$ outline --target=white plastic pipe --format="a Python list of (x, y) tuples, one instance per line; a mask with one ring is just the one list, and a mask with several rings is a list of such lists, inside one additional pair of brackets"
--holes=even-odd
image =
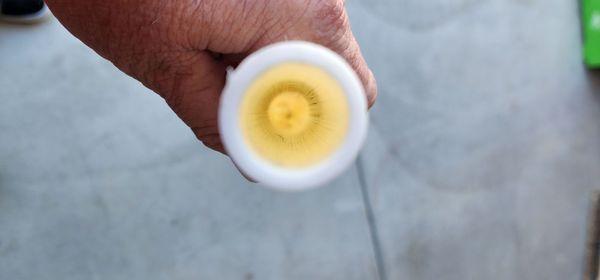
[[(322, 186), (339, 175), (354, 162), (362, 146), (366, 136), (368, 123), (367, 102), (363, 86), (357, 75), (346, 61), (336, 53), (320, 45), (301, 41), (289, 41), (270, 45), (260, 50), (247, 57), (237, 68), (229, 73), (226, 85), (221, 97), (219, 116), (219, 127), (224, 146), (228, 154), (242, 172), (262, 185), (278, 190), (293, 191), (302, 190)], [(349, 127), (345, 138), (340, 147), (324, 160), (311, 166), (300, 168), (293, 168), (278, 166), (262, 158), (245, 142), (240, 121), (240, 106), (247, 89), (255, 79), (267, 70), (275, 66), (291, 62), (308, 64), (324, 70), (339, 82), (347, 99), (349, 110)]]

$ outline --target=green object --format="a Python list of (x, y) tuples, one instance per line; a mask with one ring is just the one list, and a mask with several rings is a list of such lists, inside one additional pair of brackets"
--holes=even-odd
[(593, 68), (600, 68), (600, 0), (583, 0), (583, 4), (582, 11), (583, 9), (584, 45), (584, 60), (588, 67)]

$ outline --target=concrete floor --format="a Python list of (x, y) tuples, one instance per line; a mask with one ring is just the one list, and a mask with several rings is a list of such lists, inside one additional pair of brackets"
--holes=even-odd
[(586, 72), (581, 63), (578, 9), (576, 1), (550, 0), (401, 0), (348, 0), (348, 6), (355, 33), (380, 83), (380, 100), (372, 111), (370, 137), (357, 165), (326, 188), (298, 194), (277, 193), (254, 186), (235, 173), (227, 159), (203, 148), (160, 98), (120, 72), (69, 35), (56, 21), (36, 27), (0, 26), (0, 279), (493, 279), (578, 279), (582, 278), (586, 216), (590, 191), (600, 186), (600, 75)]

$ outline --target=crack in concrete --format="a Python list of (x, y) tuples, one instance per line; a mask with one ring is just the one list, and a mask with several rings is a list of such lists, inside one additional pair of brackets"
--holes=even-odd
[[(385, 8), (377, 9), (377, 5), (373, 5), (372, 1), (358, 1), (359, 5), (366, 11), (375, 17), (380, 18), (387, 23), (393, 26), (406, 29), (415, 32), (420, 32), (432, 30), (465, 14), (474, 8), (481, 6), (489, 1), (483, 1), (465, 0), (458, 4), (456, 8), (450, 9), (444, 13), (440, 13), (437, 18), (426, 19), (397, 21), (397, 19), (402, 16), (397, 13), (393, 13), (394, 9), (389, 9), (389, 4), (381, 5)], [(431, 12), (415, 11), (419, 14), (435, 14), (435, 12)], [(407, 9), (409, 12), (411, 9)]]
[(363, 201), (366, 216), (369, 228), (369, 233), (371, 240), (376, 266), (376, 275), (379, 280), (388, 280), (387, 276), (384, 262), (382, 249), (375, 217), (369, 193), (368, 188), (364, 167), (362, 163), (362, 157), (363, 156), (359, 155), (356, 164), (360, 188), (361, 188), (361, 194)]

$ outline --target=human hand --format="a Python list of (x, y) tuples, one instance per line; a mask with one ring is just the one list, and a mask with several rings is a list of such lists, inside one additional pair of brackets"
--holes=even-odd
[(226, 81), (226, 69), (230, 66), (236, 67), (246, 56), (267, 45), (284, 40), (304, 40), (320, 44), (338, 53), (346, 59), (358, 74), (365, 88), (370, 107), (375, 100), (377, 94), (376, 81), (361, 55), (359, 47), (352, 34), (342, 0), (182, 0), (178, 1), (164, 0), (45, 0), (54, 14), (68, 30), (103, 57), (111, 61), (117, 67), (163, 97), (172, 109), (192, 130), (198, 139), (210, 148), (225, 153), (220, 139), (217, 120), (220, 95)]

